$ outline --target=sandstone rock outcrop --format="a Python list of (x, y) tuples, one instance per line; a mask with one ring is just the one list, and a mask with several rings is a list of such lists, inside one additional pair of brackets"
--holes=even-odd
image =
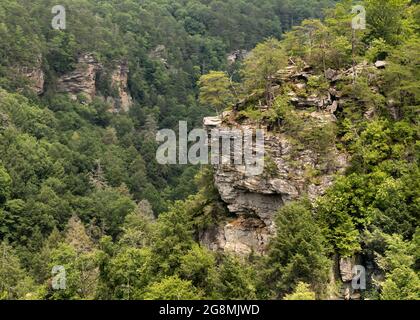
[(159, 44), (161, 45), (157, 45), (149, 54), (149, 57), (152, 59), (160, 61), (168, 70), (170, 67), (168, 63), (168, 56), (166, 47), (162, 44)]
[(291, 65), (283, 69), (278, 71), (273, 82), (279, 84), (278, 88), (287, 83), (292, 89), (288, 94), (290, 101), (296, 108), (300, 109), (315, 108), (318, 110), (326, 110), (334, 114), (346, 101), (340, 89), (339, 83), (352, 81), (353, 77), (366, 73), (370, 79), (375, 78), (375, 72), (386, 67), (386, 61), (379, 61), (374, 64), (370, 64), (364, 61), (351, 68), (344, 70), (327, 69), (325, 72), (325, 79), (327, 82), (328, 89), (323, 92), (319, 91), (315, 93), (310, 90), (309, 83), (311, 79), (319, 79), (323, 76), (316, 75), (309, 66), (305, 66), (299, 71), (296, 65)]
[(231, 65), (237, 62), (237, 61), (245, 59), (248, 55), (250, 53), (246, 50), (235, 50), (227, 55), (228, 66), (229, 65)]
[(352, 281), (353, 277), (353, 268), (356, 264), (355, 259), (354, 257), (341, 257), (339, 260), (339, 267), (341, 279), (343, 282), (347, 282)]
[(128, 89), (128, 78), (129, 70), (128, 65), (126, 61), (121, 61), (123, 62), (118, 63), (116, 67), (111, 76), (111, 87), (115, 89), (117, 94), (116, 97), (108, 97), (107, 100), (112, 106), (112, 112), (117, 113), (120, 111), (128, 111), (132, 105), (133, 101)]
[(101, 96), (101, 92), (98, 92), (97, 87), (97, 78), (99, 73), (105, 75), (110, 74), (109, 79), (109, 84), (114, 93), (113, 96), (103, 97), (111, 106), (110, 111), (116, 113), (122, 111), (128, 111), (133, 102), (128, 89), (128, 79), (129, 69), (126, 61), (121, 61), (115, 64), (115, 66), (111, 72), (103, 67), (95, 58), (92, 54), (88, 53), (80, 56), (74, 70), (61, 76), (58, 80), (57, 85), (57, 91), (63, 93), (68, 93), (73, 100), (77, 99), (77, 96), (81, 94), (86, 98), (88, 102), (91, 102), (96, 95)]
[(200, 234), (200, 241), (204, 244), (211, 250), (223, 250), (229, 252), (234, 252), (240, 255), (245, 255), (250, 253), (253, 251), (264, 254), (270, 235), (265, 225), (260, 219), (246, 216), (239, 216), (236, 218), (225, 221), (225, 223), (206, 230)]
[[(343, 170), (347, 164), (346, 155), (333, 150), (331, 156), (331, 162), (327, 168), (318, 162), (317, 154), (309, 150), (298, 150), (286, 135), (266, 132), (265, 137), (265, 163), (269, 163), (271, 172), (256, 176), (250, 176), (245, 174), (242, 166), (231, 164), (215, 165), (214, 182), (222, 200), (226, 205), (233, 218), (228, 219), (221, 224), (201, 234), (201, 242), (214, 250), (231, 251), (241, 255), (248, 254), (252, 252), (264, 253), (270, 238), (275, 232), (275, 227), (273, 221), (277, 210), (287, 202), (295, 200), (304, 195), (313, 200), (320, 195), (332, 184), (334, 175)], [(209, 131), (214, 128), (229, 129), (226, 124), (216, 117), (204, 118), (205, 128)], [(310, 115), (320, 122), (328, 122), (335, 120), (328, 112), (314, 112)], [(316, 178), (308, 177), (308, 170), (321, 172)]]
[[(201, 234), (201, 241), (212, 249), (232, 251), (243, 255), (252, 252), (264, 253), (270, 238), (275, 232), (274, 217), (278, 209), (286, 203), (306, 196), (313, 201), (322, 194), (333, 182), (335, 175), (343, 173), (348, 164), (347, 155), (333, 147), (328, 150), (328, 164), (319, 162), (319, 155), (313, 148), (298, 146), (294, 143), (293, 138), (280, 130), (276, 133), (266, 126), (265, 145), (265, 162), (269, 164), (271, 173), (257, 176), (246, 176), (242, 167), (235, 165), (215, 165), (214, 182), (222, 200), (231, 214), (231, 218)], [(271, 92), (275, 96), (282, 95), (288, 98), (296, 113), (305, 122), (309, 117), (313, 120), (308, 131), (315, 125), (325, 125), (336, 121), (336, 113), (344, 108), (351, 97), (345, 95), (342, 85), (351, 84), (355, 77), (363, 75), (374, 84), (380, 71), (387, 66), (382, 60), (373, 65), (365, 61), (345, 70), (326, 69), (324, 76), (318, 74), (308, 65), (298, 67), (290, 60), (290, 65), (273, 76)], [(250, 107), (257, 108), (263, 113), (269, 111), (269, 106), (264, 104), (264, 96), (254, 92), (234, 105), (231, 115), (224, 114), (221, 118), (209, 117), (204, 119), (204, 127), (209, 131), (214, 128), (227, 129), (233, 127), (237, 129), (254, 128), (264, 128), (264, 124), (253, 123), (240, 113)], [(348, 282), (352, 272), (344, 259), (340, 264), (344, 283)], [(368, 110), (364, 117), (373, 117), (375, 110)], [(388, 101), (387, 106), (392, 110), (392, 101)], [(371, 91), (376, 92), (377, 88), (372, 84)]]
[(75, 70), (66, 74), (62, 76), (58, 79), (57, 88), (58, 92), (71, 94), (70, 95), (72, 99), (76, 99), (78, 94), (82, 94), (91, 102), (96, 94), (96, 80), (97, 72), (101, 69), (100, 65), (92, 54), (84, 54), (79, 57)]
[(35, 65), (31, 67), (26, 67), (20, 68), (19, 72), (25, 76), (29, 81), (29, 88), (30, 88), (38, 95), (44, 94), (45, 74), (42, 68), (42, 56), (39, 56), (36, 61)]

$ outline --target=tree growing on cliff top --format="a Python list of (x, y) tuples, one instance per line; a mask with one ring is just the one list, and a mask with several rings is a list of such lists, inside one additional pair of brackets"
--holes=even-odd
[(214, 108), (219, 116), (221, 111), (231, 104), (233, 101), (233, 95), (231, 90), (232, 86), (230, 80), (225, 72), (211, 71), (210, 73), (205, 75), (201, 76), (199, 82), (200, 91), (199, 100), (201, 104), (208, 105)]
[(272, 88), (277, 71), (287, 66), (287, 57), (281, 45), (281, 42), (274, 38), (270, 38), (259, 44), (252, 51), (245, 61), (242, 75), (244, 79), (244, 85), (246, 92), (250, 93), (255, 92), (259, 93), (263, 92), (268, 106), (271, 106), (274, 97), (272, 92)]

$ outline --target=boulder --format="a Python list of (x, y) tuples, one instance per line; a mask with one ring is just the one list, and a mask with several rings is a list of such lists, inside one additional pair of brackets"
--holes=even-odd
[(388, 62), (379, 60), (377, 61), (376, 61), (374, 65), (375, 65), (376, 68), (380, 69), (384, 69), (386, 67), (387, 63)]

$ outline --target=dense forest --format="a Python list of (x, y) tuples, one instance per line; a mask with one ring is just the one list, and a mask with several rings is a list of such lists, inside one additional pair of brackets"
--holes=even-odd
[[(335, 257), (359, 256), (373, 264), (378, 276), (369, 281), (360, 298), (390, 300), (420, 299), (420, 230), (419, 111), (420, 89), (420, 5), (411, 0), (340, 0), (61, 0), (66, 10), (66, 30), (55, 30), (51, 27), (53, 0), (9, 0), (0, 3), (0, 299), (261, 299), (312, 300), (339, 297), (340, 285), (329, 280)], [(156, 162), (156, 132), (163, 128), (177, 129), (179, 120), (187, 121), (190, 128), (202, 128), (203, 117), (228, 109), (239, 123), (245, 120), (266, 125), (272, 132), (292, 137), (297, 149), (308, 149), (318, 154), (321, 163), (331, 163), (325, 150), (333, 147), (349, 156), (348, 167), (320, 197), (310, 200), (305, 195), (280, 207), (275, 218), (276, 232), (263, 256), (253, 252), (246, 256), (208, 248), (199, 241), (199, 233), (230, 214), (214, 183), (214, 168), (210, 166), (161, 165)], [(330, 70), (354, 70), (362, 64), (373, 65), (379, 61), (387, 67), (350, 75), (336, 86), (346, 99), (335, 112), (336, 122), (330, 126), (319, 127), (311, 121), (301, 121), (298, 108), (289, 102), (290, 88), (285, 85), (276, 86), (280, 71), (292, 65), (300, 70), (313, 70), (307, 86), (314, 96), (323, 96), (327, 90)], [(60, 91), (62, 77), (77, 70), (79, 56), (89, 54), (101, 68), (95, 80), (96, 95), (90, 100), (82, 94), (72, 97)], [(129, 109), (111, 113), (108, 97), (118, 97), (110, 71), (123, 62), (129, 68), (127, 87), (133, 102)], [(356, 3), (366, 7), (366, 29), (352, 30), (352, 8)], [(65, 267), (66, 289), (56, 290), (52, 284), (55, 266)], [(27, 71), (42, 70), (44, 82), (42, 93), (36, 93)], [(244, 52), (243, 57), (229, 61), (232, 52)], [(308, 179), (316, 180), (321, 173), (307, 171)], [(277, 174), (266, 160), (266, 174)]]

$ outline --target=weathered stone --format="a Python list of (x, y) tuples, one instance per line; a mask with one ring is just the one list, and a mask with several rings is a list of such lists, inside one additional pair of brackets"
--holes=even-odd
[(203, 121), (204, 127), (209, 128), (214, 127), (218, 127), (222, 122), (222, 118), (218, 116), (214, 116), (216, 117), (205, 117)]
[(167, 54), (167, 50), (165, 45), (161, 44), (159, 45), (158, 45), (149, 53), (149, 57), (152, 59), (158, 60), (163, 63), (166, 68), (169, 69), (170, 67), (168, 63)]
[(311, 76), (311, 74), (307, 72), (301, 72), (299, 73), (295, 73), (289, 76), (290, 79), (296, 81), (308, 81)]
[[(307, 193), (311, 201), (320, 195), (332, 184), (334, 174), (344, 169), (347, 164), (346, 157), (334, 151), (331, 157), (336, 162), (319, 177), (317, 183), (307, 181), (305, 174), (306, 168), (311, 167), (319, 171), (317, 160), (317, 155), (309, 150), (297, 150), (286, 135), (266, 133), (265, 138), (265, 154), (275, 166), (275, 173), (269, 175), (265, 173), (257, 176), (249, 176), (245, 174), (245, 166), (241, 165), (227, 164), (215, 166), (214, 183), (223, 201), (231, 214), (237, 217), (233, 225), (231, 221), (227, 221), (219, 227), (210, 229), (208, 233), (204, 233), (202, 237), (209, 248), (216, 250), (232, 251), (241, 254), (245, 254), (251, 252), (264, 253), (270, 237), (275, 234), (274, 217), (278, 209), (286, 203), (297, 199), (302, 195)], [(205, 129), (210, 130), (214, 128), (229, 129), (219, 116), (204, 119)], [(334, 121), (335, 117), (327, 112), (313, 112), (306, 114), (322, 124)], [(246, 126), (242, 124), (241, 129), (255, 129), (256, 125), (250, 125)]]
[(370, 108), (364, 113), (364, 117), (369, 120), (372, 120), (374, 118), (375, 114), (375, 109), (376, 108), (372, 107)]
[(333, 101), (333, 102), (327, 109), (327, 111), (331, 113), (332, 114), (333, 114), (337, 111), (338, 107), (338, 103), (337, 101)]
[(378, 60), (380, 61), (376, 61), (374, 65), (375, 65), (376, 68), (381, 69), (385, 68), (387, 64), (387, 62), (385, 61)]
[(96, 94), (96, 76), (101, 67), (92, 54), (84, 54), (79, 57), (77, 65), (75, 70), (60, 77), (58, 80), (57, 86), (58, 92), (66, 93), (70, 94), (72, 99), (76, 99), (78, 94), (84, 94), (88, 101), (92, 101), (93, 98)]
[(231, 65), (237, 62), (237, 61), (245, 59), (248, 55), (250, 53), (246, 50), (235, 50), (227, 55), (228, 66), (229, 65)]
[(322, 108), (327, 105), (328, 101), (327, 97), (318, 96), (300, 97), (295, 95), (291, 97), (290, 101), (296, 108), (303, 109), (309, 108), (313, 107)]
[(30, 81), (29, 87), (38, 95), (42, 95), (40, 94), (44, 93), (45, 76), (44, 72), (42, 68), (42, 56), (39, 56), (36, 61), (35, 65), (31, 67), (27, 67), (19, 68), (19, 72), (29, 79), (29, 83)]
[(339, 265), (340, 275), (343, 282), (347, 282), (352, 281), (353, 277), (353, 268), (355, 265), (355, 258), (353, 257), (341, 257), (339, 261)]
[(210, 249), (213, 250), (218, 250), (221, 248), (228, 252), (232, 252), (239, 255), (246, 255), (252, 253), (250, 252), (264, 253), (266, 249), (266, 243), (269, 241), (270, 235), (267, 231), (266, 227), (262, 221), (251, 217), (239, 216), (239, 217), (226, 223), (225, 225), (213, 227), (206, 230), (200, 234), (200, 242)]
[(112, 98), (108, 100), (112, 106), (112, 112), (116, 113), (120, 111), (128, 112), (132, 105), (133, 101), (128, 89), (128, 78), (129, 70), (126, 60), (117, 64), (116, 68), (112, 74), (111, 79), (111, 86), (117, 90), (118, 94), (116, 99)]
[(306, 88), (306, 84), (304, 83), (299, 83), (295, 84), (295, 85), (298, 90), (302, 90)]
[(393, 120), (397, 121), (399, 118), (399, 109), (397, 105), (397, 104), (394, 99), (389, 99), (386, 103), (388, 110), (393, 119)]
[(326, 78), (331, 81), (335, 81), (339, 79), (338, 78), (340, 74), (341, 73), (337, 70), (331, 69), (327, 69), (325, 73)]
[(40, 68), (35, 68), (37, 69), (33, 69), (27, 73), (26, 74), (26, 75), (31, 82), (31, 86), (30, 87), (34, 90), (37, 95), (41, 95), (44, 91), (44, 85), (45, 81), (44, 77), (45, 77), (43, 70)]

